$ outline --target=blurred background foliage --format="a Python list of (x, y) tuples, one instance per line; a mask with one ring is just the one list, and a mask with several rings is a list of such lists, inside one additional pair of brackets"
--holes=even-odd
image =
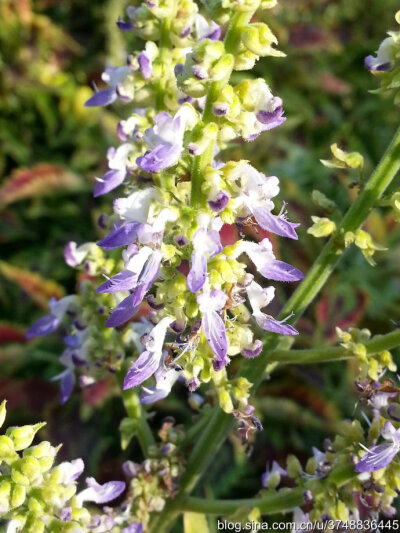
[[(42, 0), (2, 0), (0, 7), (0, 245), (0, 323), (1, 397), (7, 397), (14, 424), (48, 419), (47, 433), (54, 442), (65, 442), (62, 454), (69, 457), (82, 456), (88, 461), (89, 471), (101, 479), (116, 475), (124, 458), (139, 458), (135, 442), (121, 453), (117, 426), (124, 413), (112, 378), (76, 394), (65, 407), (59, 407), (57, 387), (49, 379), (60, 371), (58, 359), (62, 344), (57, 337), (29, 343), (24, 342), (25, 328), (46, 309), (48, 297), (75, 291), (80, 279), (64, 264), (62, 249), (69, 240), (80, 242), (97, 240), (96, 220), (102, 211), (110, 212), (111, 198), (94, 200), (91, 194), (93, 178), (104, 171), (106, 147), (116, 145), (115, 125), (128, 108), (86, 109), (82, 104), (92, 94), (91, 81), (98, 81), (105, 65), (123, 64), (128, 40), (118, 32), (115, 22), (126, 6), (126, 2), (101, 0), (94, 2)], [(330, 158), (329, 145), (336, 142), (344, 149), (363, 153), (366, 178), (377, 163), (398, 124), (399, 117), (390, 98), (369, 94), (378, 84), (364, 68), (363, 57), (375, 51), (388, 29), (393, 28), (398, 0), (281, 0), (279, 7), (264, 13), (288, 58), (260, 60), (253, 75), (266, 78), (275, 94), (283, 98), (288, 121), (280, 128), (262, 136), (252, 144), (236, 144), (228, 148), (232, 159), (248, 159), (264, 173), (281, 177), (282, 196), (289, 204), (290, 217), (302, 223), (297, 244), (273, 240), (280, 257), (307, 272), (324, 243), (305, 232), (311, 224), (311, 215), (324, 216), (324, 212), (312, 200), (312, 190), (319, 190), (336, 203), (340, 212), (345, 212), (357, 194), (357, 175), (353, 171), (324, 168), (318, 160)], [(293, 452), (305, 459), (313, 445), (321, 445), (323, 438), (334, 433), (338, 420), (354, 415), (355, 401), (352, 393), (355, 370), (353, 363), (341, 362), (322, 366), (280, 368), (262, 385), (256, 407), (266, 430), (258, 436), (251, 449), (244, 450), (234, 433), (208, 474), (206, 491), (219, 497), (249, 496), (257, 491), (265, 464)], [(388, 208), (373, 212), (365, 225), (375, 241), (389, 249), (376, 255), (377, 267), (371, 267), (356, 248), (350, 250), (324, 289), (299, 323), (298, 348), (335, 344), (335, 327), (368, 327), (374, 333), (389, 332), (400, 318), (400, 230)], [(174, 414), (178, 422), (188, 422), (197, 412), (186, 407), (186, 391), (178, 386), (175, 394), (156, 406), (160, 414)], [(294, 287), (279, 288), (282, 303)], [(138, 45), (130, 37), (129, 48)]]

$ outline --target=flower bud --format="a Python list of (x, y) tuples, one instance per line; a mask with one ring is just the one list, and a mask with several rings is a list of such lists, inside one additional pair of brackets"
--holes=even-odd
[(272, 48), (272, 45), (278, 42), (276, 37), (265, 23), (254, 23), (245, 28), (242, 34), (242, 42), (247, 49), (254, 54), (260, 56), (283, 56), (286, 55)]
[(24, 486), (17, 484), (13, 487), (10, 502), (11, 507), (13, 508), (21, 506), (24, 502), (26, 497), (26, 490), (25, 486)]
[(6, 400), (2, 400), (4, 401), (0, 404), (0, 427), (2, 426), (5, 420), (6, 414)]
[(45, 423), (40, 423), (33, 425), (29, 425), (11, 428), (7, 429), (6, 435), (10, 437), (14, 444), (15, 450), (18, 451), (22, 450), (26, 448), (31, 444), (36, 433), (43, 427), (44, 427)]
[(312, 220), (314, 224), (309, 228), (308, 228), (307, 232), (317, 238), (326, 237), (332, 234), (336, 229), (336, 223), (327, 218), (322, 218), (315, 216), (311, 216)]
[(219, 403), (222, 410), (227, 413), (232, 413), (233, 409), (233, 405), (231, 397), (228, 391), (224, 389), (220, 389), (218, 392), (219, 398)]

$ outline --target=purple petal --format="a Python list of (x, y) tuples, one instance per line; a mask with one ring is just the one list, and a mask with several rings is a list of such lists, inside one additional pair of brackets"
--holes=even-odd
[(156, 172), (174, 165), (177, 161), (183, 148), (179, 145), (173, 145), (166, 143), (159, 145), (151, 151), (147, 151), (143, 156), (137, 158), (136, 163), (141, 169), (151, 172)]
[(301, 271), (285, 262), (277, 260), (272, 260), (262, 267), (259, 272), (265, 277), (272, 280), (279, 281), (297, 281), (303, 279), (304, 275)]
[(262, 131), (267, 131), (276, 127), (277, 127), (287, 120), (283, 115), (282, 117), (283, 110), (282, 106), (278, 106), (273, 112), (265, 111), (260, 111), (256, 113), (257, 120), (263, 124)]
[(208, 203), (212, 210), (218, 212), (222, 211), (225, 208), (229, 201), (229, 194), (222, 190), (217, 194), (217, 195), (215, 199), (213, 200), (209, 200)]
[(205, 312), (202, 317), (202, 328), (208, 342), (213, 352), (220, 361), (224, 360), (227, 354), (228, 346), (224, 322), (216, 311), (210, 310), (212, 311)]
[(126, 176), (126, 170), (109, 170), (102, 176), (101, 181), (97, 180), (95, 185), (94, 190), (93, 196), (96, 198), (109, 192), (119, 186), (124, 180)]
[(92, 501), (98, 504), (102, 504), (107, 503), (119, 497), (124, 491), (126, 486), (125, 482), (121, 481), (110, 481), (105, 483), (101, 485), (96, 482), (93, 478), (87, 478), (86, 481), (89, 488), (81, 493), (87, 493), (87, 497), (83, 499), (87, 501)]
[(376, 62), (377, 59), (374, 56), (370, 55), (364, 58), (364, 65), (368, 70), (372, 72), (375, 71), (389, 71), (391, 68), (391, 63), (389, 62), (378, 64)]
[(147, 292), (157, 278), (160, 272), (161, 260), (162, 256), (158, 253), (153, 253), (147, 260), (143, 267), (139, 277), (138, 283), (142, 284), (145, 288), (146, 292)]
[(135, 289), (135, 291), (121, 302), (114, 310), (110, 315), (105, 324), (106, 327), (117, 327), (123, 324), (135, 315), (139, 309), (141, 303), (144, 297), (146, 291), (143, 286), (140, 286)]
[(277, 320), (263, 313), (258, 313), (255, 316), (257, 324), (264, 330), (276, 333), (283, 335), (298, 335), (298, 331), (292, 326), (288, 324), (280, 322)]
[(388, 443), (383, 445), (374, 446), (370, 451), (366, 453), (360, 461), (356, 464), (355, 469), (356, 472), (371, 472), (382, 469), (390, 463), (398, 452), (399, 451), (398, 447)]
[(112, 293), (120, 291), (125, 291), (133, 289), (136, 285), (138, 279), (138, 275), (136, 273), (129, 270), (124, 270), (111, 278), (98, 287), (96, 290), (97, 293)]
[(123, 225), (119, 225), (115, 228), (105, 237), (100, 241), (99, 240), (98, 246), (102, 247), (106, 250), (111, 250), (118, 247), (126, 246), (133, 243), (136, 240), (138, 228), (142, 225), (138, 222), (130, 222)]
[(217, 357), (212, 360), (213, 369), (217, 372), (223, 369), (230, 361), (229, 357), (225, 356), (222, 360)]
[(51, 314), (49, 314), (42, 317), (33, 324), (31, 325), (26, 334), (26, 338), (29, 339), (37, 337), (45, 336), (53, 332), (57, 329), (60, 324), (60, 320), (55, 316)]
[(106, 88), (108, 89), (101, 90), (97, 92), (90, 98), (84, 103), (85, 107), (106, 106), (114, 102), (117, 98), (117, 91), (113, 88)]
[(242, 349), (241, 353), (244, 357), (249, 358), (254, 358), (258, 356), (261, 353), (263, 346), (262, 342), (260, 340), (256, 340), (251, 348), (246, 349)]
[(145, 381), (154, 374), (158, 367), (159, 361), (157, 357), (155, 357), (153, 353), (148, 351), (144, 351), (139, 357), (136, 362), (133, 363), (131, 367), (128, 371), (124, 379), (123, 389), (125, 390), (139, 385)]
[(187, 279), (187, 287), (192, 293), (196, 293), (203, 287), (206, 280), (207, 272), (207, 258), (205, 254), (201, 252), (193, 252), (191, 258), (191, 268), (188, 274)]
[(301, 224), (293, 223), (288, 221), (282, 216), (277, 216), (272, 214), (268, 209), (262, 207), (258, 207), (254, 209), (254, 215), (257, 221), (262, 228), (266, 230), (281, 236), (286, 237), (297, 240), (298, 238), (294, 228), (295, 228)]
[(74, 388), (75, 382), (75, 375), (73, 371), (66, 371), (63, 376), (60, 383), (60, 401), (61, 405), (65, 404), (72, 394)]
[(133, 30), (134, 26), (131, 22), (126, 22), (119, 17), (116, 24), (121, 31), (128, 32), (132, 30)]
[(146, 54), (146, 53), (142, 51), (138, 56), (138, 61), (140, 70), (143, 77), (143, 78), (148, 79), (152, 76), (153, 71), (150, 59), (149, 58)]
[(147, 405), (154, 403), (167, 397), (170, 391), (167, 389), (159, 389), (155, 386), (148, 386), (142, 393), (140, 397), (140, 403)]
[(143, 528), (142, 524), (138, 522), (134, 522), (134, 523), (127, 527), (122, 529), (121, 532), (122, 533), (143, 533)]

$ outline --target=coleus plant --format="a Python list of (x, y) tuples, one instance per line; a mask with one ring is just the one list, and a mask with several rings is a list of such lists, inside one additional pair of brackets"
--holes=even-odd
[[(271, 234), (287, 239), (297, 239), (296, 223), (289, 220), (284, 201), (278, 209), (273, 201), (279, 195), (279, 179), (256, 170), (247, 160), (224, 162), (222, 152), (236, 139), (251, 141), (285, 122), (283, 104), (263, 79), (248, 78), (234, 84), (234, 72), (251, 70), (260, 57), (285, 55), (276, 48), (277, 39), (266, 24), (252, 20), (258, 10), (275, 7), (275, 0), (204, 0), (202, 12), (193, 0), (148, 1), (127, 9), (127, 17), (116, 22), (122, 32), (132, 32), (145, 41), (144, 50), (129, 55), (125, 66), (108, 67), (102, 77), (106, 87), (97, 91), (86, 103), (88, 107), (109, 105), (119, 100), (129, 107), (130, 115), (118, 123), (117, 135), (122, 143), (107, 152), (109, 170), (95, 181), (94, 197), (102, 196), (119, 187), (122, 195), (113, 202), (113, 214), (101, 217), (98, 224), (106, 233), (99, 243), (69, 243), (64, 250), (67, 264), (86, 271), (91, 281), (83, 281), (79, 294), (50, 301), (50, 313), (31, 325), (27, 338), (42, 337), (63, 327), (65, 348), (61, 356), (61, 399), (64, 404), (73, 392), (77, 375), (83, 388), (112, 371), (122, 376), (123, 390), (132, 392), (128, 413), (147, 458), (142, 464), (126, 463), (131, 490), (124, 505), (104, 518), (82, 520), (61, 505), (55, 523), (51, 518), (56, 512), (30, 509), (15, 519), (10, 493), (6, 491), (3, 517), (10, 522), (7, 531), (30, 530), (31, 519), (44, 524), (42, 530), (67, 531), (60, 521), (77, 525), (68, 531), (169, 531), (179, 512), (228, 514), (240, 507), (256, 509), (256, 514), (294, 510), (296, 520), (307, 521), (378, 519), (381, 513), (393, 515), (399, 468), (396, 458), (400, 445), (396, 399), (399, 391), (395, 385), (378, 382), (386, 368), (396, 370), (389, 351), (400, 343), (398, 331), (370, 341), (364, 332), (339, 333), (343, 345), (332, 352), (282, 349), (281, 339), (299, 334), (293, 324), (326, 281), (345, 248), (354, 242), (370, 258), (374, 251), (360, 226), (386, 190), (399, 168), (400, 133), (396, 135), (385, 156), (340, 224), (317, 218), (311, 233), (318, 237), (332, 236), (319, 257), (278, 318), (265, 310), (274, 298), (274, 288), (263, 281), (298, 282), (305, 276), (297, 268), (277, 259), (269, 238), (256, 242), (243, 237), (228, 246), (221, 243), (221, 229), (224, 224), (235, 225), (241, 236), (244, 226), (257, 224)], [(360, 367), (359, 392), (373, 413), (366, 438), (358, 420), (344, 426), (341, 434), (322, 451), (316, 450), (304, 469), (296, 458), (289, 457), (285, 468), (275, 463), (262, 478), (264, 489), (259, 498), (224, 502), (187, 498), (202, 471), (206, 468), (234, 419), (238, 419), (243, 439), (262, 427), (248, 399), (265, 372), (267, 362), (318, 362), (345, 357), (357, 357)], [(183, 381), (191, 394), (206, 383), (216, 398), (212, 415), (200, 428), (200, 437), (190, 457), (182, 459), (178, 446), (185, 440), (170, 420), (164, 423), (158, 448), (145, 418), (144, 405), (164, 399), (178, 380)], [(368, 57), (365, 66), (382, 78), (382, 89), (396, 89), (399, 70), (399, 33), (392, 32), (375, 57)], [(237, 375), (228, 372), (232, 357), (247, 359)], [(298, 488), (276, 490), (283, 476), (288, 476)], [(255, 265), (256, 277), (247, 271), (245, 256)], [(91, 479), (87, 492), (104, 490)]]

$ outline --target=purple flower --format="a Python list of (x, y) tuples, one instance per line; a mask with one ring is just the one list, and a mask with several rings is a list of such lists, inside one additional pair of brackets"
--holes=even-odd
[(151, 404), (162, 399), (166, 398), (171, 391), (172, 387), (179, 377), (180, 372), (172, 368), (166, 368), (162, 362), (155, 373), (156, 384), (155, 386), (143, 387), (143, 391), (140, 398), (140, 402), (143, 404)]
[(297, 281), (303, 279), (304, 277), (303, 273), (296, 268), (282, 261), (276, 260), (275, 255), (273, 254), (271, 242), (266, 238), (260, 242), (256, 243), (245, 241), (240, 242), (235, 251), (235, 257), (240, 256), (242, 252), (247, 254), (253, 262), (256, 267), (258, 272), (268, 279), (271, 279), (277, 281)]
[(201, 326), (205, 336), (216, 358), (213, 362), (215, 370), (223, 368), (230, 361), (227, 356), (228, 344), (224, 322), (218, 313), (223, 309), (227, 299), (227, 295), (221, 291), (216, 289), (209, 291), (208, 286), (204, 291), (196, 297), (202, 314)]
[(222, 211), (227, 205), (229, 201), (229, 194), (221, 189), (213, 199), (209, 199), (208, 202), (209, 205), (213, 211), (218, 212)]
[(355, 471), (360, 473), (367, 472), (373, 472), (388, 466), (400, 450), (400, 429), (396, 429), (388, 420), (381, 432), (382, 437), (390, 442), (372, 447), (362, 458), (355, 466)]
[(153, 71), (151, 61), (151, 59), (145, 51), (142, 51), (138, 56), (138, 61), (141, 73), (142, 73), (143, 78), (148, 79), (152, 76)]
[(109, 88), (102, 90), (96, 92), (90, 99), (85, 102), (85, 107), (105, 106), (111, 104), (118, 98), (118, 87), (123, 84), (127, 76), (132, 73), (130, 68), (126, 66), (119, 67), (108, 67), (102, 75), (102, 80), (110, 86)]
[(191, 268), (187, 277), (187, 285), (189, 290), (194, 293), (198, 292), (204, 285), (207, 277), (207, 263), (208, 259), (213, 257), (222, 251), (222, 247), (219, 234), (216, 230), (207, 231), (203, 228), (199, 228), (196, 232), (193, 238), (193, 248), (194, 250), (191, 257)]
[(281, 236), (297, 240), (298, 237), (294, 229), (301, 224), (296, 223), (292, 223), (287, 220), (286, 212), (282, 212), (278, 215), (273, 215), (267, 208), (260, 206), (253, 208), (254, 216), (261, 227), (266, 230)]
[(142, 524), (138, 522), (134, 522), (129, 526), (121, 530), (121, 533), (143, 533), (143, 528)]
[(141, 225), (139, 222), (129, 222), (125, 224), (120, 223), (115, 226), (106, 237), (99, 241), (98, 245), (106, 250), (111, 250), (118, 247), (126, 246), (133, 243), (136, 239), (138, 230)]
[(229, 175), (230, 182), (234, 182), (239, 179), (241, 184), (240, 190), (242, 191), (235, 200), (236, 207), (243, 211), (244, 216), (254, 215), (257, 221), (263, 229), (282, 236), (294, 239), (298, 239), (295, 229), (299, 224), (289, 222), (286, 216), (286, 212), (282, 210), (278, 215), (272, 215), (271, 210), (275, 207), (271, 199), (279, 193), (279, 181), (277, 177), (273, 176), (268, 177), (259, 172), (250, 165), (244, 162), (240, 162)]
[(220, 26), (213, 21), (212, 20), (210, 25), (207, 20), (200, 14), (195, 14), (195, 28), (197, 40), (201, 41), (205, 39), (215, 40), (219, 40), (221, 36), (221, 30)]
[(92, 477), (87, 477), (86, 481), (88, 488), (79, 493), (76, 497), (79, 502), (90, 501), (99, 504), (107, 503), (119, 497), (125, 491), (125, 482), (121, 481), (113, 481), (107, 482), (101, 485)]
[(163, 346), (166, 333), (169, 326), (173, 321), (173, 319), (169, 317), (165, 317), (154, 327), (146, 338), (144, 342), (146, 349), (132, 365), (125, 376), (123, 388), (125, 390), (139, 385), (153, 375), (160, 366), (163, 350)]
[(376, 72), (388, 71), (392, 69), (393, 54), (395, 47), (395, 43), (393, 37), (389, 37), (384, 39), (380, 45), (375, 57), (371, 55), (367, 56), (364, 61), (364, 65), (369, 71)]
[(273, 300), (275, 292), (274, 287), (268, 287), (264, 289), (258, 284), (256, 282), (252, 281), (246, 288), (250, 303), (253, 310), (253, 315), (258, 325), (264, 330), (284, 335), (297, 335), (298, 333), (296, 329), (290, 325), (275, 319), (272, 316), (264, 314), (261, 309), (267, 306)]
[(72, 295), (73, 296), (67, 296), (59, 300), (53, 298), (49, 300), (50, 313), (42, 317), (33, 324), (31, 325), (26, 334), (26, 338), (29, 339), (37, 337), (45, 336), (55, 331), (59, 326), (68, 310), (75, 305), (77, 301), (77, 297)]
[(193, 110), (187, 105), (183, 105), (173, 119), (169, 113), (163, 112), (155, 116), (155, 126), (147, 130), (143, 138), (150, 149), (144, 156), (139, 157), (136, 161), (137, 165), (144, 170), (151, 172), (157, 172), (176, 164), (183, 149), (183, 137), (187, 126), (194, 122), (195, 118)]
[(247, 348), (242, 349), (241, 354), (246, 358), (252, 358), (256, 357), (261, 353), (263, 346), (262, 342), (260, 340), (256, 340), (252, 346)]
[(281, 476), (287, 476), (287, 471), (281, 467), (276, 461), (273, 461), (271, 468), (267, 468), (267, 470), (262, 476), (262, 486), (265, 488), (270, 488), (269, 485), (270, 482), (274, 483), (274, 487), (270, 487), (275, 488), (279, 484)]
[(121, 31), (128, 32), (133, 30), (134, 26), (132, 22), (126, 22), (122, 19), (119, 17), (116, 24)]
[(108, 150), (107, 154), (109, 170), (100, 178), (96, 177), (96, 184), (94, 190), (94, 197), (98, 197), (107, 193), (119, 186), (124, 180), (127, 175), (127, 169), (129, 158), (134, 149), (131, 143), (123, 143), (116, 149), (112, 147)]
[(64, 257), (67, 264), (72, 267), (76, 267), (82, 264), (83, 260), (84, 261), (93, 245), (93, 243), (86, 243), (78, 247), (76, 242), (71, 241), (64, 247)]

